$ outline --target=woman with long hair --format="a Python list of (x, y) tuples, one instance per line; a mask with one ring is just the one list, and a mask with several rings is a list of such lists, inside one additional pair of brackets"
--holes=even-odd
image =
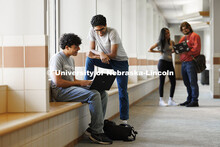
[[(161, 53), (161, 56), (158, 65), (159, 76), (160, 80), (159, 89), (160, 98), (159, 103), (160, 106), (166, 106), (171, 105), (169, 106), (174, 106), (178, 105), (173, 99), (173, 97), (175, 89), (176, 81), (174, 68), (172, 60), (173, 47), (174, 43), (171, 39), (170, 41), (170, 32), (168, 28), (162, 28), (160, 32), (160, 34), (158, 42), (152, 46), (149, 50), (149, 52), (157, 53)], [(170, 91), (170, 98), (169, 96), (168, 105), (163, 99), (163, 93), (165, 78), (167, 76), (161, 73), (166, 73), (164, 72), (169, 73), (168, 76), (171, 84)], [(156, 47), (159, 50), (155, 50)], [(170, 72), (167, 72), (168, 71)]]

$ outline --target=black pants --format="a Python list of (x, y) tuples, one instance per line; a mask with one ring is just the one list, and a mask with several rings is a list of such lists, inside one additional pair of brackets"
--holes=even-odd
[(170, 90), (170, 97), (173, 97), (175, 89), (176, 83), (175, 73), (174, 69), (173, 64), (172, 62), (166, 61), (161, 59), (160, 61), (159, 59), (158, 68), (158, 69), (160, 72), (161, 73), (159, 77), (160, 79), (159, 89), (160, 97), (163, 97), (163, 92), (165, 79), (166, 75), (162, 74), (163, 73), (168, 72), (166, 71), (173, 72), (173, 76), (172, 74), (168, 75), (171, 85)]

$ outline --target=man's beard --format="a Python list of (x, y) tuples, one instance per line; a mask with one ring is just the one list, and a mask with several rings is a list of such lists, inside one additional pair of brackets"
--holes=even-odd
[(185, 35), (189, 35), (190, 33), (190, 31), (184, 34)]

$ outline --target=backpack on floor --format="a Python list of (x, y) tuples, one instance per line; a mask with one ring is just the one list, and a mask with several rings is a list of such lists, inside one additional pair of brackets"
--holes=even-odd
[(124, 124), (116, 125), (116, 123), (112, 121), (106, 120), (104, 122), (104, 132), (110, 139), (115, 140), (132, 141), (134, 141), (136, 138), (136, 134), (138, 134), (138, 132), (133, 129), (135, 128), (127, 124)]

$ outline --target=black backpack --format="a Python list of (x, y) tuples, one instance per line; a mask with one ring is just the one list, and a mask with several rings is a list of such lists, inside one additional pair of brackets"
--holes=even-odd
[(104, 122), (104, 129), (103, 127), (104, 132), (110, 139), (115, 140), (132, 141), (134, 141), (136, 138), (136, 134), (138, 134), (138, 132), (134, 130), (135, 129), (131, 126), (127, 124), (124, 124), (116, 125), (116, 123), (112, 121), (106, 120)]

